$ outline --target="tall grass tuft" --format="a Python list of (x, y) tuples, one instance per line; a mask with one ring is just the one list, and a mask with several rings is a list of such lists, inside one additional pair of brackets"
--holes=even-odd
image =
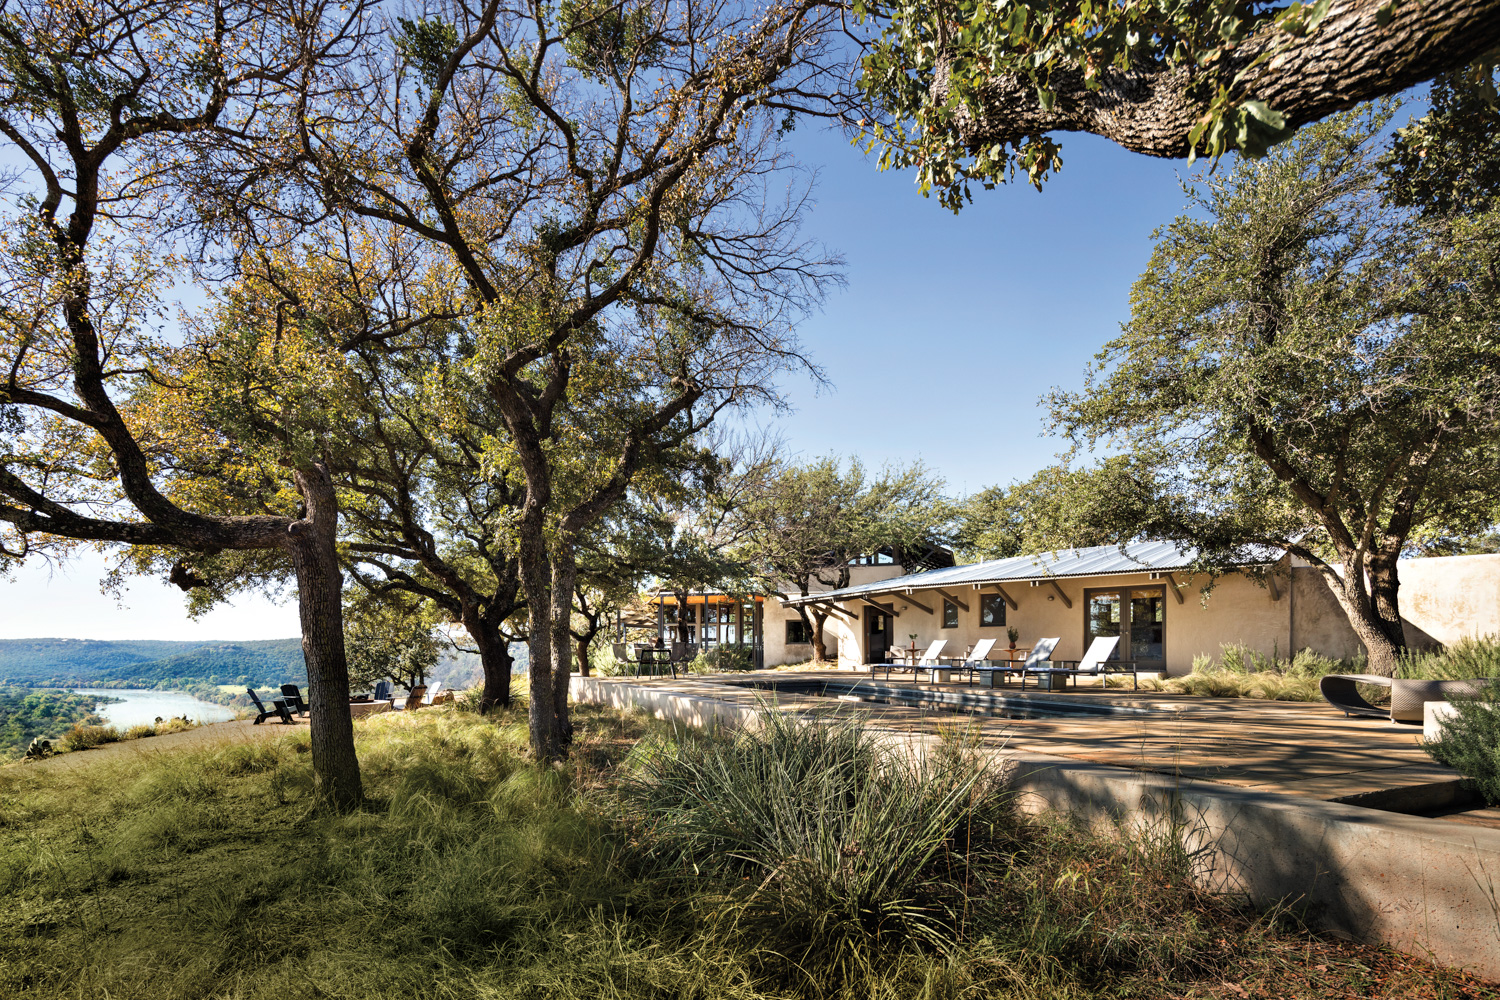
[(683, 875), (716, 879), (732, 888), (734, 920), (776, 927), (776, 936), (846, 960), (873, 946), (919, 941), (941, 950), (963, 939), (964, 886), (977, 887), (993, 876), (1003, 856), (990, 848), (1003, 812), (996, 775), (976, 756), (946, 748), (922, 757), (878, 737), (860, 720), (810, 721), (766, 711), (757, 731), (722, 738), (684, 731), (644, 743), (637, 755), (637, 773), (626, 789), (627, 802), (641, 822), (653, 853)]

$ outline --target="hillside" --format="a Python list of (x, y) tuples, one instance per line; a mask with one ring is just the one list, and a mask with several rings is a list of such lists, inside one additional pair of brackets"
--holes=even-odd
[[(284, 683), (306, 684), (306, 671), (299, 638), (231, 642), (211, 641), (123, 640), (112, 641), (41, 638), (35, 639), (0, 640), (0, 683), (32, 686), (131, 685), (154, 687), (165, 681), (184, 681), (214, 685), (274, 687)], [(474, 654), (449, 652), (432, 672), (431, 680), (441, 679), (449, 688), (464, 688), (478, 682), (480, 675), (478, 659)], [(518, 644), (513, 651), (518, 655), (517, 672), (524, 671), (526, 649)]]

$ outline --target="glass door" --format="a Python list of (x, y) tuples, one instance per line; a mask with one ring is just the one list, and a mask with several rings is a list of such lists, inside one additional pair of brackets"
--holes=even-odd
[(1135, 660), (1142, 670), (1165, 669), (1165, 589), (1159, 587), (1085, 591), (1085, 628), (1084, 649), (1097, 637), (1119, 637), (1119, 642), (1111, 659)]
[(891, 620), (889, 616), (873, 608), (866, 607), (866, 654), (865, 659), (867, 663), (883, 663), (891, 643)]

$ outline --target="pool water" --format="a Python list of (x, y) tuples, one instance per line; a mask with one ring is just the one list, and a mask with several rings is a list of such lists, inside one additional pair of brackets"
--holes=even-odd
[(1029, 698), (1008, 700), (1004, 697), (967, 693), (956, 695), (917, 688), (901, 688), (857, 682), (786, 679), (758, 679), (727, 682), (740, 686), (804, 697), (827, 698), (841, 702), (896, 706), (963, 715), (1017, 720), (1058, 718), (1103, 717), (1136, 714), (1140, 711), (1112, 705), (1092, 705), (1056, 702), (1043, 702)]

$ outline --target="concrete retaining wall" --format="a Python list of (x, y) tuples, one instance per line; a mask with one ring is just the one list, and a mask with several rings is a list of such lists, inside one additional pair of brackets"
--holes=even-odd
[[(1397, 949), (1500, 980), (1500, 831), (1301, 797), (1244, 791), (1232, 787), (1035, 754), (1005, 754), (1023, 811), (1059, 813), (1090, 829), (1176, 836), (1196, 858), (1202, 884), (1216, 891), (1244, 893), (1260, 908), (1288, 902), (1303, 911), (1311, 926)], [(754, 726), (757, 711), (746, 706), (679, 693), (664, 687), (574, 677), (573, 696), (580, 701), (646, 709), (656, 717), (696, 726)]]

